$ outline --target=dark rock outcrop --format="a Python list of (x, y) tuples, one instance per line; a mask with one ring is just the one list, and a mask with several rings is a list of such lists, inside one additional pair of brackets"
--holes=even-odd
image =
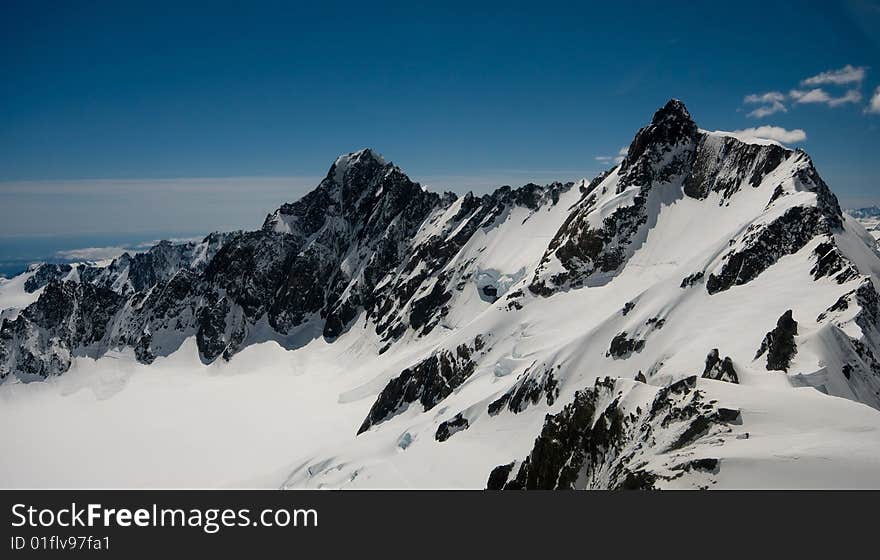
[(639, 131), (629, 147), (626, 156), (620, 165), (619, 172), (621, 176), (618, 192), (631, 185), (649, 185), (668, 182), (673, 178), (686, 172), (691, 162), (695, 142), (699, 136), (698, 128), (682, 101), (671, 99), (655, 113), (650, 124)]
[(776, 327), (766, 335), (755, 357), (756, 360), (766, 353), (767, 357), (766, 366), (767, 370), (775, 370), (788, 371), (792, 359), (797, 352), (795, 337), (798, 333), (798, 325), (792, 315), (792, 310), (788, 310), (778, 319)]
[[(659, 390), (649, 407), (630, 410), (622, 408), (619, 383), (609, 378), (597, 380), (593, 387), (576, 393), (574, 400), (556, 415), (548, 415), (533, 448), (514, 473), (517, 462), (495, 468), (489, 478), (488, 488), (511, 490), (534, 489), (654, 489), (659, 481), (672, 480), (694, 469), (715, 472), (718, 466), (710, 460), (692, 459), (682, 465), (676, 451), (688, 448), (712, 434), (723, 434), (729, 432), (725, 418), (713, 404), (705, 402), (702, 393), (695, 388), (696, 379), (691, 377)], [(670, 441), (665, 449), (656, 449), (658, 441)], [(658, 468), (658, 460), (667, 467)], [(649, 455), (654, 457), (653, 464), (648, 461)]]
[(511, 463), (495, 467), (491, 472), (488, 479), (486, 490), (502, 490), (512, 470), (516, 463), (512, 461)]
[(680, 286), (683, 289), (690, 287), (698, 283), (703, 280), (704, 276), (704, 272), (699, 271), (688, 276), (683, 279)]
[(37, 265), (34, 274), (27, 279), (24, 284), (24, 288), (27, 293), (33, 293), (45, 286), (52, 281), (59, 281), (69, 274), (73, 268), (68, 264), (53, 264), (48, 263)]
[(485, 347), (481, 337), (477, 337), (471, 346), (461, 344), (454, 351), (442, 350), (413, 366), (402, 371), (399, 376), (391, 380), (381, 392), (358, 431), (359, 434), (401, 412), (412, 403), (419, 402), (427, 412), (448, 396), (468, 378), (475, 371), (477, 354)]
[(440, 442), (443, 442), (447, 440), (453, 435), (461, 431), (466, 430), (469, 426), (469, 421), (460, 413), (449, 420), (442, 422), (438, 427), (435, 434), (435, 439)]
[(834, 243), (832, 239), (829, 240), (821, 243), (816, 247), (813, 253), (816, 262), (810, 272), (815, 280), (825, 277), (834, 278), (839, 285), (853, 279), (859, 275), (858, 271), (840, 251)]
[(28, 307), (13, 321), (3, 321), (0, 331), (0, 380), (14, 373), (24, 380), (42, 379), (62, 373), (69, 368), (73, 356), (80, 355), (94, 355), (101, 344), (106, 342), (109, 335), (108, 327), (112, 319), (121, 309), (124, 299), (113, 291), (87, 284), (52, 280), (46, 287), (37, 302)]
[(628, 333), (624, 331), (615, 336), (611, 342), (609, 350), (606, 354), (606, 356), (622, 359), (625, 359), (635, 352), (639, 352), (644, 348), (645, 342), (643, 339), (629, 338)]
[(537, 404), (543, 399), (549, 407), (553, 405), (559, 394), (559, 386), (552, 369), (536, 370), (529, 367), (513, 387), (500, 397), (488, 405), (488, 413), (493, 416), (497, 414), (505, 407), (515, 414), (522, 412), (528, 408), (528, 406)]
[(780, 146), (770, 145), (747, 144), (731, 137), (713, 138), (702, 136), (696, 147), (691, 171), (684, 182), (683, 188), (685, 195), (698, 199), (704, 199), (712, 192), (721, 193), (721, 204), (732, 196), (745, 184), (752, 187), (758, 187), (766, 175), (779, 166), (792, 152)]
[(730, 357), (726, 357), (721, 360), (720, 354), (718, 349), (713, 349), (707, 356), (705, 366), (702, 377), (715, 380), (738, 384), (739, 380), (738, 376), (734, 368), (733, 363)]
[(706, 286), (708, 293), (713, 294), (750, 282), (785, 255), (796, 253), (817, 235), (827, 235), (830, 231), (831, 223), (817, 207), (795, 206), (786, 211), (781, 217), (764, 226), (751, 226), (740, 242), (738, 248), (731, 251), (724, 256), (724, 262), (719, 272), (708, 276)]

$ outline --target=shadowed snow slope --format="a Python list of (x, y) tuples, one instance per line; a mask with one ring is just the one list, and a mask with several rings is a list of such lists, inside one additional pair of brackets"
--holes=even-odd
[(0, 331), (0, 420), (8, 427), (1, 436), (0, 483), (5, 486), (259, 486), (295, 488), (857, 488), (880, 487), (880, 351), (880, 261), (874, 240), (856, 220), (845, 215), (805, 152), (699, 130), (681, 101), (671, 100), (637, 133), (622, 163), (593, 180), (499, 189), (485, 197), (430, 193), (408, 179), (401, 169), (369, 149), (339, 157), (315, 191), (269, 215), (261, 231), (217, 234), (185, 249), (153, 248), (136, 262), (117, 259), (99, 271), (38, 269), (0, 286), (0, 294), (22, 310), (5, 312)]

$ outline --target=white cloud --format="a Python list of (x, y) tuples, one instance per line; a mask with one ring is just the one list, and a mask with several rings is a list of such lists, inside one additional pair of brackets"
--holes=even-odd
[(843, 96), (837, 97), (833, 97), (821, 88), (815, 88), (807, 91), (794, 89), (790, 91), (789, 96), (798, 104), (802, 104), (817, 103), (824, 104), (830, 107), (836, 107), (848, 103), (858, 103), (862, 98), (861, 93), (857, 90), (849, 90)]
[(787, 98), (784, 93), (777, 91), (770, 91), (760, 94), (752, 94), (745, 96), (743, 102), (746, 104), (758, 104), (762, 105), (747, 113), (747, 117), (761, 118), (781, 112), (787, 112), (787, 108), (782, 102)]
[(860, 91), (856, 90), (848, 90), (844, 96), (836, 98), (831, 99), (828, 103), (830, 107), (835, 107), (842, 104), (849, 103), (859, 103), (862, 99), (862, 95)]
[(719, 133), (737, 138), (745, 142), (755, 142), (770, 141), (785, 144), (804, 142), (807, 138), (805, 131), (801, 129), (788, 130), (784, 128), (776, 126), (761, 126), (726, 132), (720, 131)]
[(74, 261), (94, 261), (117, 258), (128, 250), (122, 247), (92, 247), (90, 248), (85, 248), (61, 251), (56, 253), (56, 257), (67, 260)]
[(869, 106), (865, 110), (866, 113), (880, 114), (880, 86), (878, 86), (875, 91), (870, 101)]
[[(862, 66), (858, 67), (849, 64), (839, 69), (826, 71), (800, 81), (802, 86), (813, 86), (801, 89), (793, 88), (786, 94), (779, 91), (770, 91), (746, 95), (743, 99), (743, 105), (756, 105), (756, 107), (748, 112), (746, 116), (759, 119), (779, 113), (787, 113), (789, 108), (788, 103), (795, 105), (808, 104), (818, 104), (833, 108), (848, 104), (859, 104), (862, 100), (861, 85), (865, 78), (868, 67)], [(822, 87), (814, 87), (823, 85), (840, 86), (849, 86), (844, 94), (836, 96)], [(873, 108), (874, 98), (871, 105), (864, 112), (880, 112), (880, 108)]]
[(784, 101), (786, 97), (784, 93), (776, 91), (771, 91), (761, 94), (753, 94), (747, 95), (744, 99), (744, 103), (751, 104), (764, 104)]
[(856, 67), (849, 64), (840, 69), (827, 71), (805, 79), (801, 83), (802, 85), (813, 86), (825, 84), (841, 85), (852, 84), (860, 84), (864, 79), (867, 67)]
[(778, 101), (774, 101), (769, 105), (759, 107), (748, 113), (747, 116), (757, 118), (761, 118), (775, 114), (779, 112), (787, 112), (786, 106), (782, 103)]
[(618, 164), (622, 162), (625, 158), (628, 151), (628, 147), (623, 147), (618, 151), (617, 155), (613, 156), (596, 156), (595, 160), (605, 164), (613, 162), (613, 163)]
[(795, 102), (800, 104), (811, 103), (826, 103), (829, 101), (830, 97), (827, 92), (820, 88), (816, 88), (808, 91), (794, 89), (790, 91), (791, 98), (795, 100)]

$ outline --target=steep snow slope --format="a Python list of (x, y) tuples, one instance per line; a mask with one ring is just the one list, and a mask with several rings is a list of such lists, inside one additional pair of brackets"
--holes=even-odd
[[(113, 290), (118, 283), (50, 280), (37, 302), (0, 328), (0, 361), (7, 369), (0, 420), (14, 427), (26, 415), (72, 420), (5, 435), (0, 444), (17, 452), (0, 460), (0, 475), (7, 485), (255, 485), (332, 488), (389, 487), (561, 488), (880, 487), (880, 302), (874, 285), (880, 276), (880, 257), (871, 236), (843, 212), (806, 154), (766, 142), (750, 142), (698, 129), (682, 103), (672, 99), (636, 136), (623, 162), (593, 181), (502, 189), (482, 197), (427, 193), (395, 166), (368, 149), (338, 158), (317, 190), (269, 215), (262, 230), (223, 238), (203, 268), (182, 267), (141, 290)], [(84, 432), (93, 435), (60, 476), (38, 451)], [(153, 407), (164, 416), (158, 427), (150, 420)], [(148, 456), (178, 458), (158, 465)], [(44, 384), (9, 382), (48, 378)], [(104, 461), (101, 449), (119, 449)]]

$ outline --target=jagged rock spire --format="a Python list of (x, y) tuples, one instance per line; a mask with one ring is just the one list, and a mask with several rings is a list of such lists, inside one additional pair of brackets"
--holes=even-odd
[(621, 167), (625, 169), (633, 164), (649, 149), (656, 152), (664, 152), (666, 148), (690, 141), (698, 134), (698, 128), (683, 102), (677, 99), (670, 99), (663, 107), (656, 111), (650, 124), (639, 131), (636, 135), (628, 150), (626, 158)]
[(678, 99), (672, 98), (661, 108), (656, 111), (652, 119), (652, 124), (658, 125), (665, 123), (685, 123), (694, 124), (691, 116), (684, 103)]

